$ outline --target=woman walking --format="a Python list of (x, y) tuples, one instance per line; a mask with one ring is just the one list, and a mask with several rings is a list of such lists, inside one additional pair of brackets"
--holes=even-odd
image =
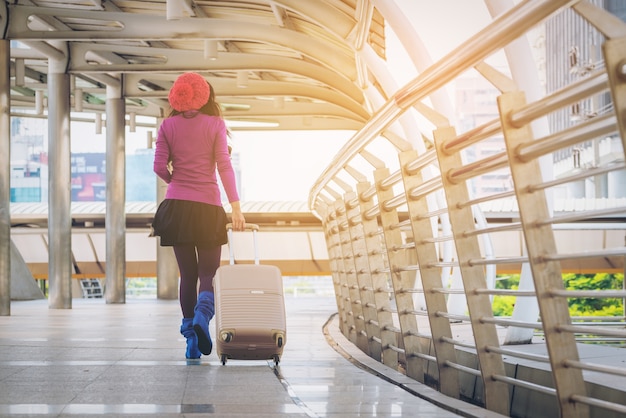
[(211, 85), (199, 74), (191, 72), (179, 75), (167, 96), (173, 112), (161, 124), (157, 137), (153, 169), (156, 174), (168, 184), (165, 198), (158, 208), (152, 225), (155, 236), (160, 236), (160, 246), (173, 246), (180, 274), (179, 298), (183, 317), (180, 332), (187, 339), (186, 358), (193, 359), (212, 353), (212, 344), (208, 327), (214, 313), (213, 277), (220, 264), (221, 246), (228, 241), (225, 225), (229, 221), (222, 206), (216, 171), (220, 177), (232, 209), (231, 220), (234, 230), (244, 230), (245, 219), (242, 213), (227, 141), (227, 129)]

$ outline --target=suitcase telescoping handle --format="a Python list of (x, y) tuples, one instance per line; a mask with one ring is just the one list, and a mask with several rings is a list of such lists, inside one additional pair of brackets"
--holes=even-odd
[[(259, 227), (257, 224), (247, 223), (246, 222), (245, 227), (246, 230), (252, 230), (253, 232), (254, 262), (256, 265), (260, 264), (258, 252), (257, 234)], [(235, 264), (234, 250), (233, 239), (233, 232), (232, 223), (227, 223), (226, 227), (227, 229), (229, 244), (229, 253), (230, 265)]]

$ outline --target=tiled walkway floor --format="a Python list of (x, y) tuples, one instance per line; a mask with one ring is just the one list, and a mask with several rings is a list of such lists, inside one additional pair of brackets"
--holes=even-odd
[(46, 300), (11, 303), (11, 316), (0, 317), (0, 416), (126, 416), (157, 415), (161, 417), (357, 417), (433, 417), (442, 418), (460, 416), (424, 400), (383, 379), (356, 366), (332, 348), (322, 332), (323, 326), (336, 309), (334, 298), (287, 298), (288, 338), (280, 365), (276, 370), (272, 362), (231, 360), (223, 367), (214, 353), (201, 359), (188, 361), (184, 359), (184, 341), (178, 330), (180, 319), (178, 302), (137, 299), (128, 300), (126, 304), (105, 304), (102, 299), (75, 299), (71, 310), (49, 309)]

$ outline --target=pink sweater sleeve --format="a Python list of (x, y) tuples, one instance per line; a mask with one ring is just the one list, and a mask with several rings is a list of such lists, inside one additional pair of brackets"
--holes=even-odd
[(167, 169), (167, 165), (170, 160), (170, 151), (168, 143), (166, 139), (165, 133), (166, 129), (164, 128), (165, 122), (164, 122), (159, 129), (157, 138), (156, 143), (155, 153), (153, 165), (153, 171), (162, 179), (168, 184), (170, 183), (171, 179), (171, 175)]
[(237, 190), (235, 174), (230, 155), (228, 151), (226, 125), (222, 124), (223, 130), (218, 134), (214, 150), (217, 168), (221, 180), (229, 202), (239, 201), (239, 198)]

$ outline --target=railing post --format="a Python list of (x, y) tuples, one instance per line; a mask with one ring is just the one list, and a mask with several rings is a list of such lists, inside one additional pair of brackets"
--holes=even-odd
[[(361, 220), (360, 207), (357, 202), (354, 206), (350, 203), (357, 199), (357, 193), (353, 192), (348, 192), (344, 196), (346, 219), (348, 223), (348, 231), (350, 238), (353, 263), (355, 271), (356, 288), (354, 293), (358, 294), (359, 308), (364, 328), (363, 332), (366, 337), (366, 347), (362, 350), (370, 356), (380, 361), (381, 357), (380, 344), (376, 343), (373, 337), (379, 337), (379, 331), (377, 325), (376, 309), (370, 271), (367, 259), (367, 250), (364, 237), (363, 228)], [(359, 325), (360, 319), (357, 323), (357, 329)]]
[(388, 168), (380, 168), (375, 170), (374, 175), (380, 211), (380, 217), (384, 235), (395, 298), (397, 308), (402, 340), (406, 358), (406, 375), (423, 383), (428, 366), (425, 360), (412, 354), (428, 352), (428, 346), (424, 351), (420, 345), (420, 338), (416, 335), (418, 328), (413, 297), (412, 293), (406, 291), (415, 288), (416, 272), (400, 271), (399, 267), (407, 265), (406, 250), (397, 248), (403, 244), (400, 230), (397, 226), (399, 222), (399, 217), (396, 209), (386, 210), (384, 206), (384, 202), (394, 197), (392, 189), (384, 189), (380, 183), (390, 175)]
[(432, 336), (432, 343), (437, 362), (440, 391), (448, 396), (459, 398), (459, 376), (457, 370), (447, 366), (445, 362), (457, 363), (455, 347), (451, 344), (442, 341), (442, 337), (452, 338), (452, 334), (449, 320), (443, 316), (439, 316), (437, 312), (447, 312), (445, 295), (437, 292), (431, 292), (431, 288), (442, 288), (441, 269), (433, 266), (439, 259), (436, 247), (432, 240), (434, 237), (431, 219), (419, 215), (429, 212), (428, 203), (426, 198), (415, 200), (410, 198), (409, 194), (412, 189), (420, 185), (424, 181), (420, 172), (410, 175), (405, 170), (406, 165), (418, 157), (418, 153), (415, 149), (399, 153), (400, 168), (402, 166), (402, 176), (407, 203), (407, 207), (412, 229), (415, 244), (417, 260), (420, 267), (420, 273)]
[(370, 355), (368, 341), (369, 337), (366, 332), (360, 290), (357, 278), (356, 256), (353, 246), (353, 238), (350, 230), (351, 228), (346, 202), (356, 198), (355, 192), (346, 192), (344, 196), (341, 208), (338, 208), (338, 213), (337, 220), (339, 227), (339, 234), (344, 262), (345, 274), (354, 322), (356, 344), (359, 349), (368, 355)]
[(484, 267), (471, 265), (469, 260), (481, 258), (480, 245), (476, 236), (466, 236), (465, 232), (475, 229), (475, 222), (471, 207), (460, 207), (459, 204), (470, 200), (468, 191), (465, 182), (457, 184), (451, 182), (445, 174), (450, 170), (463, 165), (460, 153), (447, 154), (442, 148), (443, 141), (457, 137), (453, 127), (445, 127), (434, 130), (434, 137), (437, 148), (437, 154), (442, 175), (449, 215), (466, 296), (467, 302), (484, 389), (485, 397), (485, 406), (489, 409), (504, 415), (509, 415), (509, 389), (506, 384), (492, 379), (494, 375), (506, 376), (502, 355), (488, 351), (487, 346), (499, 346), (498, 335), (494, 324), (484, 323), (481, 318), (493, 317), (492, 305), (488, 295), (475, 293), (474, 289), (487, 289)]
[(342, 200), (336, 200), (333, 205), (333, 213), (330, 224), (333, 250), (333, 257), (336, 261), (337, 273), (343, 308), (344, 330), (344, 334), (353, 344), (357, 345), (356, 329), (352, 302), (347, 277), (346, 255), (343, 251), (342, 236), (340, 222), (341, 222), (340, 213), (344, 208)]
[(516, 156), (520, 145), (534, 140), (530, 124), (516, 129), (510, 122), (508, 116), (515, 110), (525, 105), (526, 101), (522, 91), (502, 94), (498, 99), (502, 127), (512, 175), (529, 261), (533, 275), (554, 384), (562, 418), (589, 417), (589, 407), (584, 404), (572, 402), (572, 395), (586, 395), (585, 383), (580, 369), (565, 367), (566, 361), (579, 361), (579, 356), (574, 335), (569, 332), (562, 332), (559, 327), (566, 324), (571, 324), (567, 299), (560, 297), (552, 297), (551, 289), (564, 289), (560, 262), (545, 260), (544, 256), (557, 253), (554, 235), (550, 224), (544, 223), (551, 218), (544, 190), (534, 187), (543, 183), (541, 169), (537, 158), (524, 162)]
[(348, 331), (346, 329), (347, 318), (346, 317), (347, 312), (344, 306), (344, 301), (339, 272), (339, 264), (338, 259), (339, 257), (337, 243), (337, 235), (333, 230), (334, 220), (333, 222), (334, 213), (332, 212), (323, 218), (323, 225), (329, 260), (335, 296), (339, 319), (339, 327), (342, 333), (347, 336)]
[(398, 353), (390, 348), (391, 344), (396, 344), (396, 334), (393, 330), (393, 316), (391, 312), (389, 292), (390, 284), (383, 254), (384, 248), (379, 231), (378, 221), (376, 217), (369, 219), (363, 215), (376, 204), (371, 198), (366, 200), (363, 196), (364, 192), (370, 189), (371, 184), (367, 182), (359, 182), (356, 189), (359, 201), (364, 242), (366, 249), (368, 270), (369, 274), (365, 275), (365, 279), (371, 280), (371, 284), (375, 307), (377, 325), (376, 330), (372, 335), (372, 345), (376, 342), (373, 337), (379, 337), (380, 341), (372, 351), (373, 357), (375, 352), (380, 351), (382, 356), (382, 362), (387, 366), (395, 370), (398, 366)]

